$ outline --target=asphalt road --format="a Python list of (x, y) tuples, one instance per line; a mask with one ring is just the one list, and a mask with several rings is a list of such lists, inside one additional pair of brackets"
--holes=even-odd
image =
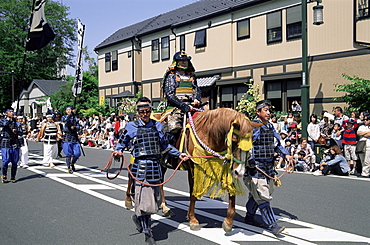
[[(187, 172), (179, 171), (165, 186), (167, 202), (177, 216), (170, 218), (164, 218), (161, 212), (153, 216), (153, 231), (157, 244), (306, 244), (370, 244), (369, 210), (370, 196), (370, 178), (327, 176), (318, 177), (305, 173), (296, 173), (282, 177), (283, 186), (275, 190), (272, 206), (279, 219), (279, 223), (287, 227), (283, 235), (275, 236), (263, 229), (244, 224), (246, 195), (237, 197), (237, 211), (233, 231), (226, 235), (220, 226), (226, 214), (227, 200), (214, 200), (205, 198), (197, 203), (196, 213), (202, 227), (201, 231), (191, 231), (185, 218), (188, 204)], [(144, 244), (144, 235), (138, 233), (130, 218), (134, 211), (124, 208), (125, 191), (127, 182), (127, 170), (123, 170), (116, 180), (107, 180), (105, 173), (100, 172), (107, 162), (111, 151), (93, 148), (85, 148), (86, 157), (81, 157), (77, 166), (78, 171), (73, 174), (67, 174), (63, 158), (58, 160), (55, 168), (44, 167), (39, 164), (42, 158), (42, 143), (30, 142), (30, 169), (18, 169), (17, 183), (0, 184), (0, 199), (1, 215), (0, 244), (42, 244)], [(173, 170), (169, 170), (165, 177), (169, 177)], [(120, 166), (114, 165), (115, 170)]]

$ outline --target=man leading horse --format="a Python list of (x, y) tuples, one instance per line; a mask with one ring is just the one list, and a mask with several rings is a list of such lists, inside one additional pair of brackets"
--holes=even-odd
[[(251, 122), (262, 123), (261, 127), (253, 129), (253, 146), (250, 157), (248, 161), (247, 170), (244, 178), (244, 182), (249, 191), (249, 198), (246, 204), (247, 212), (245, 218), (245, 222), (252, 225), (260, 226), (264, 225), (255, 220), (255, 214), (258, 208), (260, 209), (261, 215), (264, 222), (272, 233), (276, 235), (282, 232), (286, 228), (283, 226), (279, 226), (276, 221), (275, 215), (270, 205), (271, 200), (274, 187), (274, 183), (273, 178), (275, 177), (274, 160), (275, 151), (288, 160), (291, 165), (293, 161), (293, 157), (280, 144), (280, 138), (273, 126), (269, 121), (271, 117), (271, 102), (267, 100), (263, 100), (256, 103), (257, 118)], [(276, 138), (279, 145), (275, 148), (274, 140)]]

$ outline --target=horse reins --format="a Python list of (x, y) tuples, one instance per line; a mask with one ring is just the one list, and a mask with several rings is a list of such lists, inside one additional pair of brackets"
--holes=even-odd
[[(139, 180), (135, 177), (130, 169), (125, 157), (123, 155), (119, 157), (121, 162), (120, 168), (117, 174), (113, 177), (109, 177), (109, 170), (112, 164), (113, 160), (113, 158), (116, 158), (112, 153), (109, 160), (107, 164), (101, 171), (102, 173), (105, 169), (106, 170), (107, 176), (108, 179), (111, 180), (115, 179), (121, 172), (123, 167), (123, 163), (125, 163), (127, 169), (130, 175), (134, 180), (143, 185), (155, 187), (157, 186), (161, 186), (168, 182), (174, 175), (183, 162), (183, 160), (180, 161), (180, 162), (174, 170), (170, 177), (165, 181), (161, 183), (157, 184), (153, 184), (145, 183)], [(212, 158), (215, 156), (189, 156), (189, 158)]]

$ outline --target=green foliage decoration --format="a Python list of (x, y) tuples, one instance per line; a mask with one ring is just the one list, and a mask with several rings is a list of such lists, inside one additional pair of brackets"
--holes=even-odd
[(243, 95), (236, 108), (237, 111), (245, 113), (249, 118), (253, 120), (257, 115), (256, 112), (256, 104), (260, 99), (259, 89), (259, 85), (257, 84), (245, 83), (245, 85), (249, 87), (248, 91), (245, 93)]

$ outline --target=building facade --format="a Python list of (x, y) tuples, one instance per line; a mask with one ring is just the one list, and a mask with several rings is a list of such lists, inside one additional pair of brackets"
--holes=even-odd
[[(51, 80), (39, 80), (35, 79), (37, 80), (33, 80), (27, 89), (24, 89), (20, 95), (19, 106), (19, 112), (16, 113), (19, 115), (23, 115), (32, 118), (40, 117), (45, 116), (48, 110), (47, 101), (46, 103), (48, 97), (59, 90), (60, 90), (63, 85), (67, 84), (67, 81)], [(17, 100), (15, 103), (15, 109), (17, 104)]]
[[(273, 102), (276, 111), (289, 111), (293, 100), (301, 101), (302, 69), (302, 24), (301, 0), (201, 0), (196, 2), (118, 30), (95, 48), (98, 55), (99, 77), (99, 96), (111, 101), (111, 97), (128, 90), (134, 94), (141, 88), (144, 95), (152, 99), (155, 105), (161, 100), (161, 92), (160, 83), (165, 71), (172, 61), (173, 53), (183, 49), (190, 55), (202, 88), (204, 100), (210, 100), (210, 108), (223, 107), (234, 108), (248, 88), (245, 83), (259, 84), (261, 98), (269, 99)], [(324, 25), (313, 25), (313, 7), (317, 5), (317, 1), (307, 1), (308, 80), (309, 84), (309, 112), (318, 114), (323, 110), (331, 111), (334, 106), (346, 106), (344, 101), (335, 101), (331, 99), (343, 95), (334, 91), (336, 85), (348, 82), (342, 78), (342, 74), (370, 79), (370, 20), (368, 0), (343, 0), (337, 1), (323, 0), (321, 4), (324, 8)]]

